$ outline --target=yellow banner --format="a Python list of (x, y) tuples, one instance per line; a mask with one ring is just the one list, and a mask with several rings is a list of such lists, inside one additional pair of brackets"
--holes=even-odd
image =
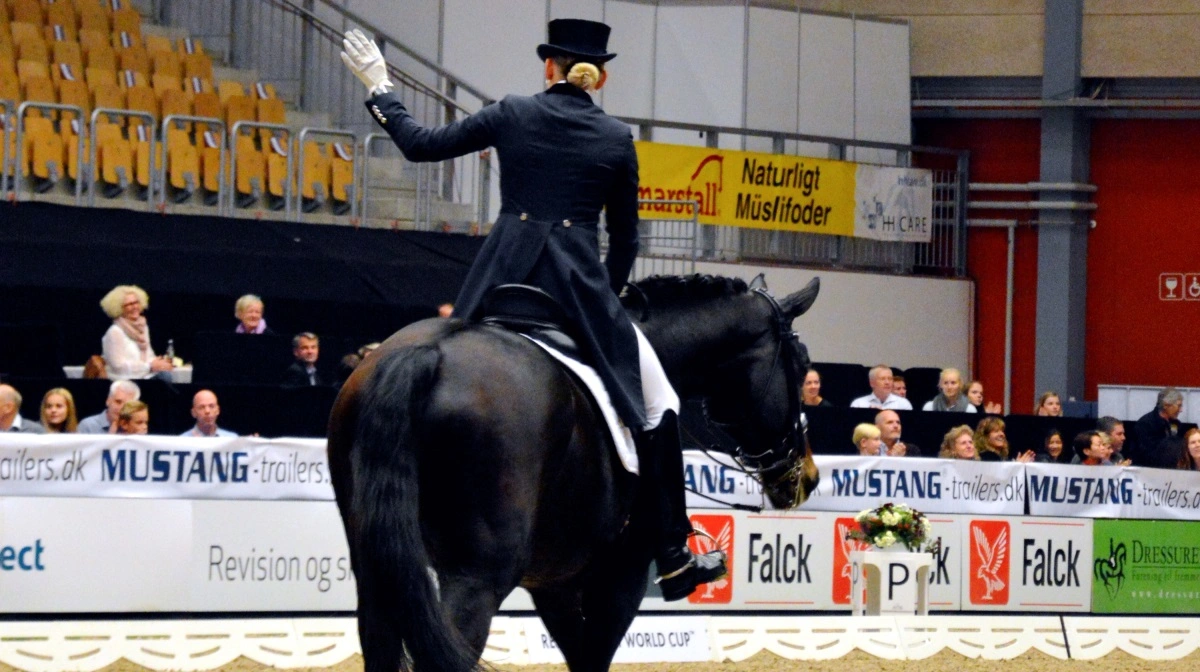
[[(693, 200), (699, 203), (700, 223), (847, 236), (855, 236), (855, 204), (856, 164), (832, 160), (644, 142), (635, 142), (639, 163), (639, 200)], [(642, 204), (638, 215), (645, 219), (691, 219), (691, 209), (685, 205)]]

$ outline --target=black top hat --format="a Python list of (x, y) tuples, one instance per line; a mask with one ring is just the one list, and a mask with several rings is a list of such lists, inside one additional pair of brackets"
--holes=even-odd
[(616, 57), (616, 53), (607, 53), (607, 44), (611, 28), (604, 23), (580, 19), (555, 19), (548, 23), (548, 43), (537, 46), (537, 56), (543, 60), (557, 56), (567, 56), (594, 63), (604, 63)]

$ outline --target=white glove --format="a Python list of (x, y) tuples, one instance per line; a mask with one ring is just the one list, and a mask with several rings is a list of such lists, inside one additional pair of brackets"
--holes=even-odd
[(390, 91), (393, 85), (388, 78), (386, 62), (374, 41), (369, 39), (358, 28), (345, 33), (343, 42), (344, 50), (341, 54), (341, 58), (346, 65), (364, 84), (368, 89), (369, 93), (374, 94), (386, 91)]

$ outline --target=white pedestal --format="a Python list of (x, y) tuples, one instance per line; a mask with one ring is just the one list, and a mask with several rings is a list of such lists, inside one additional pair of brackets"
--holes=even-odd
[(853, 615), (872, 615), (891, 614), (924, 615), (928, 613), (928, 599), (929, 571), (932, 565), (932, 555), (928, 553), (869, 551), (854, 551), (849, 557), (851, 568), (851, 606)]

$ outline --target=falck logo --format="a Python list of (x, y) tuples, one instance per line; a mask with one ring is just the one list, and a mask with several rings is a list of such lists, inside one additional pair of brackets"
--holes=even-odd
[(695, 604), (729, 604), (732, 599), (732, 578), (734, 571), (733, 543), (734, 535), (734, 521), (731, 515), (691, 515), (690, 520), (694, 528), (699, 532), (710, 535), (713, 539), (697, 534), (689, 538), (689, 546), (694, 553), (707, 553), (718, 549), (726, 552), (728, 573), (723, 579), (705, 584), (688, 596), (688, 602)]
[(839, 518), (835, 520), (833, 546), (834, 550), (833, 573), (833, 590), (832, 599), (835, 604), (850, 604), (851, 600), (852, 569), (849, 557), (852, 552), (866, 550), (870, 548), (867, 543), (847, 538), (847, 534), (851, 531), (858, 528), (857, 522), (852, 518)]
[(971, 604), (984, 605), (1007, 605), (1009, 600), (1010, 554), (1010, 524), (1003, 521), (972, 521), (970, 525), (971, 549), (969, 575), (969, 596)]

